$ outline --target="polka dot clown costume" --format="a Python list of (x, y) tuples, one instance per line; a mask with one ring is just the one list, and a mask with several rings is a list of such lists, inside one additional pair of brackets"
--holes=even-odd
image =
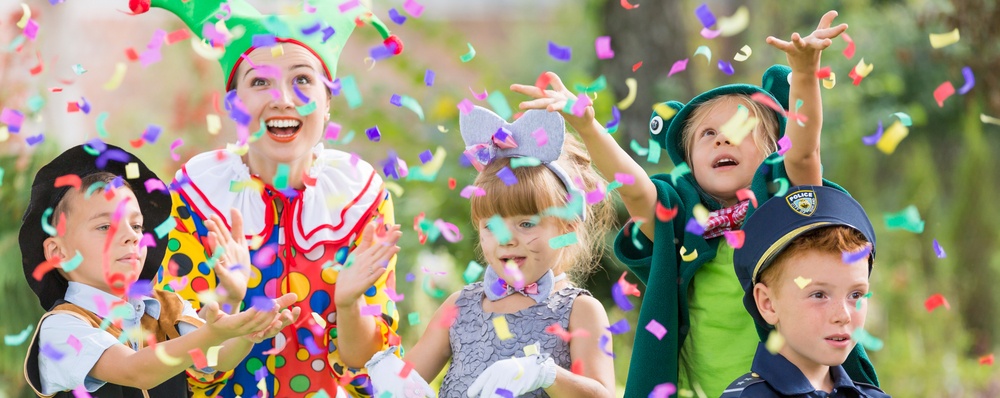
[[(301, 187), (279, 185), (256, 175), (246, 157), (222, 149), (194, 156), (174, 175), (172, 217), (177, 226), (169, 233), (164, 261), (157, 275), (157, 288), (177, 292), (198, 309), (220, 286), (204, 221), (214, 214), (232, 228), (228, 208), (236, 208), (242, 213), (253, 264), (242, 308), (247, 308), (263, 298), (273, 298), (289, 292), (297, 293), (301, 317), (271, 340), (260, 342), (234, 371), (213, 380), (189, 380), (195, 396), (246, 397), (268, 396), (309, 397), (322, 390), (333, 397), (341, 387), (353, 396), (368, 397), (372, 392), (366, 370), (347, 367), (338, 350), (337, 310), (334, 299), (339, 269), (360, 241), (364, 226), (376, 219), (387, 225), (394, 224), (392, 201), (379, 175), (371, 165), (345, 152), (327, 149), (320, 143), (295, 155), (312, 159), (302, 174)], [(166, 9), (181, 18), (195, 34), (221, 54), (219, 59), (228, 89), (233, 89), (237, 67), (249, 58), (253, 50), (270, 46), (300, 46), (319, 61), (317, 75), (328, 81), (334, 80), (339, 54), (355, 26), (370, 24), (381, 33), (387, 50), (399, 54), (403, 44), (362, 5), (343, 10), (332, 1), (310, 1), (310, 9), (295, 15), (263, 15), (243, 1), (130, 0), (130, 7), (135, 14), (147, 12), (151, 7)], [(395, 256), (391, 257), (385, 273), (362, 295), (364, 307), (379, 306), (381, 313), (373, 318), (384, 349), (391, 341), (398, 345), (398, 312), (385, 289), (395, 289)], [(248, 124), (235, 119), (242, 128)], [(241, 130), (241, 143), (247, 142)]]

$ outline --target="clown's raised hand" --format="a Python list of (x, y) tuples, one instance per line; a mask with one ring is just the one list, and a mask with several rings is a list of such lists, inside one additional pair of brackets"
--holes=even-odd
[(841, 24), (831, 27), (833, 20), (838, 15), (837, 11), (830, 11), (823, 15), (817, 28), (808, 36), (802, 37), (796, 32), (791, 35), (791, 41), (785, 41), (772, 36), (767, 37), (766, 42), (786, 53), (787, 61), (793, 72), (808, 73), (814, 73), (819, 69), (821, 52), (832, 44), (832, 40), (847, 30), (848, 24)]

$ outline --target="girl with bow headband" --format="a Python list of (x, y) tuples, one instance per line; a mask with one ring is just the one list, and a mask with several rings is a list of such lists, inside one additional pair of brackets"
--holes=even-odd
[(376, 354), (367, 365), (375, 390), (392, 392), (396, 396), (435, 396), (421, 376), (433, 379), (451, 359), (441, 387), (440, 397), (492, 397), (496, 394), (531, 397), (613, 397), (615, 385), (613, 359), (601, 345), (609, 346), (608, 317), (602, 305), (588, 291), (575, 287), (567, 278), (567, 271), (582, 275), (599, 261), (603, 235), (610, 226), (612, 208), (602, 198), (603, 182), (579, 141), (565, 133), (564, 121), (558, 114), (537, 110), (529, 111), (512, 124), (490, 111), (477, 107), (460, 117), (460, 128), (467, 148), (466, 155), (480, 172), (474, 183), (483, 195), (471, 197), (471, 221), (479, 230), (480, 248), (487, 265), (483, 281), (470, 284), (450, 296), (434, 316), (423, 336), (405, 355), (413, 371), (402, 371), (407, 365), (388, 350)]

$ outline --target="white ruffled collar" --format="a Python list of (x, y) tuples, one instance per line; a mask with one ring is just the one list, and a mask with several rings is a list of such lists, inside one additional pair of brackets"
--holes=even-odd
[[(282, 226), (291, 229), (296, 249), (308, 252), (320, 244), (346, 245), (356, 237), (377, 207), (384, 195), (383, 181), (370, 164), (345, 152), (324, 148), (321, 143), (312, 149), (315, 159), (308, 173), (309, 177), (305, 189), (298, 192), (299, 196), (290, 200), (291, 224)], [(229, 208), (236, 208), (243, 214), (244, 232), (248, 237), (261, 236), (267, 239), (274, 223), (273, 196), (284, 198), (282, 193), (256, 189), (263, 183), (257, 178), (252, 176), (240, 157), (222, 149), (197, 155), (188, 161), (175, 175), (175, 181), (183, 182), (178, 190), (198, 216), (204, 219), (215, 213), (230, 227)]]

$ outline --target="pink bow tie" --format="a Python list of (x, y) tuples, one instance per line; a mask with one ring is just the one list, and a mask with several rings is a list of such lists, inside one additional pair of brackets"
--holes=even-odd
[(517, 292), (527, 296), (529, 295), (538, 294), (538, 286), (537, 282), (524, 286), (524, 289), (518, 290), (512, 286), (509, 286), (505, 281), (501, 280), (501, 287), (506, 290), (510, 288)]

